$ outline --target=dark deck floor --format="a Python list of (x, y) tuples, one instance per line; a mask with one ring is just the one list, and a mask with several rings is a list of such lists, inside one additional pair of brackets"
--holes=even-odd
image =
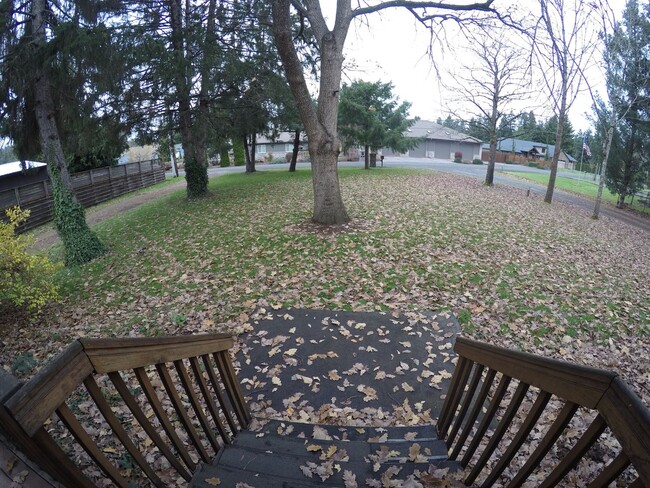
[(242, 337), (241, 348), (237, 355), (241, 368), (238, 375), (255, 415), (324, 424), (373, 425), (429, 423), (437, 417), (455, 365), (453, 345), (460, 328), (455, 318), (448, 314), (404, 314), (341, 312), (314, 310), (278, 310), (267, 313), (265, 318), (254, 323), (254, 331)]

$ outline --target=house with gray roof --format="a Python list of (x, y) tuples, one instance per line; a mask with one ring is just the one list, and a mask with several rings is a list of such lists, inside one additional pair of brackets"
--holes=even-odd
[[(255, 157), (257, 161), (271, 161), (277, 159), (285, 160), (285, 154), (293, 152), (295, 133), (283, 131), (276, 134), (273, 138), (262, 135), (258, 135), (256, 139)], [(308, 147), (307, 138), (305, 132), (301, 130), (300, 139), (299, 160), (308, 159)]]
[(387, 149), (382, 151), (384, 155), (392, 155), (425, 158), (431, 158), (449, 160), (453, 160), (457, 151), (462, 152), (462, 159), (466, 161), (470, 161), (474, 159), (480, 159), (482, 142), (478, 139), (450, 128), (445, 127), (432, 121), (419, 120), (404, 134), (408, 137), (415, 138), (420, 141), (417, 146), (406, 153), (400, 154), (396, 154)]
[[(515, 156), (529, 161), (538, 160), (549, 160), (553, 158), (555, 151), (554, 145), (520, 139), (510, 138), (506, 138), (497, 142), (497, 155), (496, 162), (514, 161), (508, 156)], [(576, 161), (573, 157), (562, 151), (559, 157), (558, 166), (560, 168), (574, 169)], [(487, 161), (488, 158), (489, 144), (483, 144), (483, 160)]]

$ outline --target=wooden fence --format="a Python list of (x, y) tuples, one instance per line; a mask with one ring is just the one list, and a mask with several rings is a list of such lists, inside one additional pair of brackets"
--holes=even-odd
[[(71, 177), (77, 198), (84, 207), (89, 207), (122, 195), (154, 184), (162, 181), (166, 178), (164, 168), (160, 160), (151, 160), (110, 167), (99, 168), (74, 174)], [(17, 231), (22, 232), (34, 228), (52, 219), (53, 204), (52, 187), (51, 182), (47, 180), (18, 187), (0, 192), (0, 216), (4, 218), (6, 209), (16, 205), (31, 212), (30, 218)]]

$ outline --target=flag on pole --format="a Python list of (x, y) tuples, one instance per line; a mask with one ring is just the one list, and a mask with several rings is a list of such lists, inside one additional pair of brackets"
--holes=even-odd
[(588, 157), (592, 157), (590, 156), (592, 155), (589, 147), (586, 143), (587, 142), (583, 141), (583, 150)]

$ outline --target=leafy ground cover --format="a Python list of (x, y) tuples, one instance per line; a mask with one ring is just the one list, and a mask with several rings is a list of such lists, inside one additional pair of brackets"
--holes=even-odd
[[(648, 354), (650, 343), (650, 264), (647, 233), (608, 219), (594, 221), (576, 208), (557, 202), (550, 206), (506, 187), (484, 188), (478, 180), (451, 175), (384, 169), (342, 171), (344, 197), (354, 222), (333, 232), (310, 224), (311, 182), (307, 171), (224, 176), (211, 182), (212, 196), (198, 201), (187, 201), (182, 190), (94, 226), (111, 253), (88, 265), (63, 271), (58, 278), (65, 300), (35, 322), (4, 325), (0, 355), (3, 367), (27, 376), (76, 337), (168, 334), (224, 330), (239, 332), (249, 329), (252, 315), (262, 309), (289, 307), (370, 311), (452, 311), (457, 315), (466, 335), (504, 346), (618, 370), (648, 404), (650, 377)], [(60, 248), (53, 248), (50, 255), (60, 257)]]
[[(556, 188), (580, 195), (586, 196), (595, 200), (597, 196), (598, 186), (591, 178), (587, 179), (575, 179), (562, 176), (558, 176), (556, 180)], [(548, 184), (549, 176), (548, 174), (510, 172), (506, 171), (508, 175), (546, 185)], [(610, 203), (614, 205), (617, 203), (617, 196), (611, 192), (605, 187), (602, 194), (603, 201)], [(650, 213), (650, 208), (639, 203), (636, 198), (635, 201), (627, 204), (632, 208), (638, 211)]]

